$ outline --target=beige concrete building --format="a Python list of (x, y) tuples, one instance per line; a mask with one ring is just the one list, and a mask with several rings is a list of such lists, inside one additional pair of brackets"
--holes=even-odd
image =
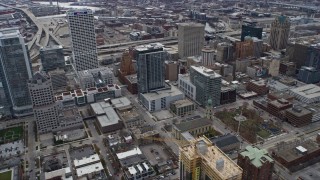
[(183, 99), (185, 100), (174, 101), (176, 102), (171, 103), (170, 108), (172, 112), (179, 116), (184, 116), (184, 115), (192, 113), (194, 111), (195, 107), (194, 103), (187, 99)]
[(200, 55), (201, 53), (201, 49), (203, 48), (204, 44), (204, 25), (197, 23), (181, 23), (179, 24), (178, 25), (178, 47), (179, 57), (182, 58), (191, 56)]
[(285, 49), (287, 45), (290, 31), (290, 19), (287, 17), (282, 15), (280, 16), (275, 18), (274, 23), (273, 21), (271, 25), (270, 40), (270, 44), (273, 49), (278, 50)]
[(190, 144), (182, 147), (180, 147), (179, 160), (180, 176), (180, 180), (232, 180), (241, 180), (242, 176), (242, 169), (216, 146), (212, 145), (212, 142), (208, 139), (204, 137), (200, 137), (200, 138), (190, 141)]
[(200, 118), (200, 119), (193, 120), (185, 122), (181, 122), (183, 123), (173, 125), (172, 129), (172, 133), (175, 138), (179, 140), (183, 140), (185, 139), (182, 134), (186, 132), (189, 132), (192, 136), (196, 137), (205, 133), (212, 129), (212, 121), (208, 119), (204, 118)]

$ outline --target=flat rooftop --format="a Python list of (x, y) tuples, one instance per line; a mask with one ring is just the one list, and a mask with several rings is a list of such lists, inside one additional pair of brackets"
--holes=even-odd
[(221, 75), (217, 73), (214, 72), (214, 70), (207, 68), (206, 68), (202, 66), (191, 66), (191, 68), (205, 76), (212, 78), (216, 78), (221, 77)]
[(304, 154), (309, 154), (313, 152), (318, 150), (320, 148), (318, 144), (312, 140), (309, 139), (305, 141), (298, 144), (297, 144), (294, 142), (289, 142), (287, 145), (283, 146), (285, 148), (280, 148), (280, 150), (277, 150), (277, 148), (275, 148), (275, 151), (278, 156), (282, 158), (288, 162), (290, 162), (297, 159), (305, 155), (301, 153), (298, 153), (296, 147), (298, 147), (300, 146), (307, 150), (308, 151)]
[(121, 160), (132, 156), (138, 155), (141, 155), (142, 153), (140, 149), (138, 148), (140, 147), (137, 147), (133, 149), (125, 152), (117, 153), (116, 155), (120, 161)]
[(307, 109), (300, 106), (296, 106), (294, 107), (289, 109), (286, 111), (292, 114), (297, 117), (301, 117), (309, 114), (312, 113), (311, 111)]
[(90, 105), (92, 109), (97, 117), (96, 117), (102, 127), (113, 125), (118, 123), (120, 120), (119, 116), (117, 114), (113, 108), (109, 103), (103, 102), (99, 102), (97, 103), (93, 103)]
[(204, 118), (200, 118), (198, 119), (189, 121), (180, 123), (181, 124), (175, 124), (174, 126), (179, 130), (182, 132), (184, 132), (197, 128), (205, 126), (212, 125), (212, 121), (208, 119)]
[(193, 102), (187, 99), (182, 99), (184, 100), (179, 100), (172, 103), (173, 104), (178, 108), (188, 106), (193, 105)]
[(149, 101), (160, 99), (164, 97), (176, 96), (180, 95), (184, 95), (179, 89), (174, 86), (170, 86), (172, 87), (170, 89), (160, 90), (156, 92), (146, 93), (141, 95), (143, 96)]
[(123, 108), (129, 108), (133, 107), (131, 105), (131, 101), (126, 97), (122, 97), (120, 98), (112, 99), (111, 102), (113, 106), (113, 107), (122, 109)]
[(306, 85), (296, 88), (289, 90), (292, 92), (299, 95), (309, 99), (320, 97), (320, 87), (316, 85), (312, 84), (307, 84), (309, 85)]
[(202, 28), (206, 27), (202, 24), (200, 23), (196, 23), (193, 22), (189, 23), (178, 23), (178, 26), (191, 27), (204, 27)]
[[(187, 159), (192, 160), (196, 158), (201, 158), (203, 164), (204, 164), (209, 167), (217, 174), (223, 179), (241, 179), (242, 173), (242, 169), (232, 160), (218, 148), (217, 147), (212, 145), (211, 141), (203, 137), (201, 137), (191, 142), (191, 145), (188, 145), (180, 148), (180, 153), (187, 157)], [(217, 168), (217, 164), (219, 164), (219, 162), (223, 162), (223, 167)]]
[(82, 177), (83, 175), (90, 174), (95, 172), (99, 172), (103, 170), (104, 169), (101, 163), (102, 162), (100, 162), (93, 164), (89, 165), (79, 168), (76, 169), (76, 172), (78, 177)]

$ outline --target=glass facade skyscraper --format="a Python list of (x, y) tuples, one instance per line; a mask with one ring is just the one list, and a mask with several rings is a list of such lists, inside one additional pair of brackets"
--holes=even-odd
[(18, 29), (2, 29), (0, 32), (0, 77), (6, 97), (7, 104), (10, 108), (14, 116), (23, 116), (32, 114), (32, 106), (28, 89), (27, 82), (32, 76), (31, 63), (30, 63), (28, 51), (23, 38), (20, 33)]
[(135, 48), (134, 57), (137, 61), (137, 70), (138, 88), (138, 92), (141, 93), (147, 93), (153, 90), (160, 89), (165, 87), (165, 68), (166, 52), (164, 52), (161, 44), (152, 44), (144, 46), (139, 46)]

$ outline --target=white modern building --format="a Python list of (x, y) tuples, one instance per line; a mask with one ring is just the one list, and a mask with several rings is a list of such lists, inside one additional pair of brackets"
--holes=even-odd
[(95, 174), (99, 174), (105, 171), (104, 170), (98, 154), (94, 154), (88, 157), (84, 157), (81, 159), (77, 159), (73, 160), (73, 164), (75, 168), (77, 177), (80, 178), (86, 178), (84, 177), (91, 179), (96, 176), (95, 175)]
[(37, 72), (29, 82), (28, 85), (30, 95), (33, 106), (34, 118), (35, 116), (38, 132), (38, 133), (42, 133), (51, 132), (52, 130), (56, 130), (59, 126), (59, 107), (57, 103), (55, 103), (54, 98), (53, 89), (50, 77), (45, 74)]
[(178, 77), (178, 86), (179, 88), (185, 95), (193, 100), (196, 100), (196, 87), (191, 83), (190, 79), (190, 75), (188, 74), (179, 74)]
[(33, 106), (33, 110), (36, 121), (38, 133), (42, 134), (44, 133), (55, 132), (63, 130), (71, 129), (82, 128), (83, 126), (82, 118), (77, 108), (73, 107), (65, 107), (61, 108), (57, 102), (55, 102), (55, 96), (54, 98), (52, 83), (50, 77), (45, 74), (37, 72), (33, 77), (28, 83), (29, 92), (31, 97), (31, 99)]
[(184, 95), (179, 89), (174, 86), (170, 86), (172, 87), (169, 89), (159, 91), (150, 93), (141, 94), (141, 101), (144, 106), (149, 110), (147, 111), (153, 112), (158, 111), (162, 109), (166, 109), (169, 108), (171, 103), (175, 101), (184, 99), (185, 96)]
[(301, 86), (297, 88), (291, 89), (290, 90), (290, 94), (295, 96), (295, 98), (302, 102), (310, 104), (313, 103), (320, 102), (320, 87), (316, 85), (312, 84), (308, 84), (308, 85)]
[(97, 46), (96, 41), (94, 23), (94, 18), (92, 10), (88, 9), (78, 9), (76, 10), (69, 10), (67, 13), (67, 17), (72, 41), (73, 55), (75, 66), (76, 71), (79, 71), (91, 69), (98, 68)]
[(114, 75), (112, 69), (107, 67), (101, 67), (103, 68), (87, 69), (89, 70), (78, 71), (78, 77), (80, 84), (81, 87), (84, 91), (86, 88), (97, 87), (101, 87), (107, 85), (113, 84), (114, 79)]

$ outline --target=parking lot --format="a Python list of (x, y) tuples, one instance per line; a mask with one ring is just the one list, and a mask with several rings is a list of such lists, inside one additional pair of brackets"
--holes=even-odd
[(164, 147), (159, 144), (154, 143), (152, 144), (145, 145), (140, 147), (143, 153), (147, 158), (150, 162), (151, 165), (153, 166), (157, 164), (162, 164), (160, 163), (166, 162), (171, 159), (170, 158), (168, 154), (167, 154), (163, 151)]
[(320, 179), (320, 163), (316, 163), (318, 164), (315, 164), (311, 166), (309, 166), (299, 171), (294, 173), (294, 175), (297, 177), (295, 178), (299, 178), (299, 177), (304, 180), (316, 180)]

